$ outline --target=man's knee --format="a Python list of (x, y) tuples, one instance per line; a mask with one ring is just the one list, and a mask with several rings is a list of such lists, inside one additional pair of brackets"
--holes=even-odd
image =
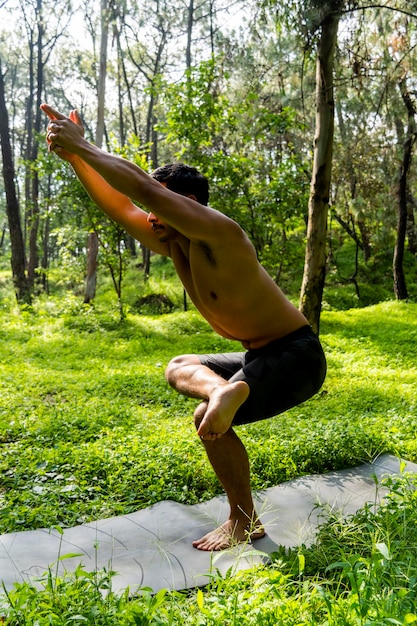
[(165, 371), (165, 377), (167, 381), (171, 386), (175, 386), (176, 381), (179, 373), (184, 367), (191, 365), (200, 365), (201, 363), (199, 359), (196, 355), (188, 354), (190, 355), (181, 355), (173, 358), (168, 364)]

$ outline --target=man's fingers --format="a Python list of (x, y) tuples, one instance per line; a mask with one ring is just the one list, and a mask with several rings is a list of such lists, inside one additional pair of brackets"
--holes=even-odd
[(72, 121), (78, 125), (82, 126), (82, 120), (76, 108), (70, 112), (69, 117), (71, 120)]
[(62, 120), (67, 119), (65, 115), (62, 114), (58, 111), (49, 106), (48, 104), (44, 103), (45, 104), (41, 104), (41, 110), (47, 115), (50, 120)]
[(77, 109), (73, 109), (70, 113), (69, 116), (71, 121), (78, 127), (79, 132), (83, 137), (84, 135), (84, 128), (81, 116), (79, 114)]

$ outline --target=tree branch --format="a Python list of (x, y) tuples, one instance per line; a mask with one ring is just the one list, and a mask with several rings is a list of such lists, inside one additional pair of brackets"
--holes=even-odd
[(346, 9), (341, 10), (341, 14), (345, 14), (352, 13), (356, 11), (361, 11), (369, 9), (386, 9), (390, 10), (394, 12), (398, 12), (412, 18), (417, 19), (417, 15), (409, 11), (397, 7), (393, 7), (388, 5), (374, 4), (370, 4), (368, 5), (362, 6)]

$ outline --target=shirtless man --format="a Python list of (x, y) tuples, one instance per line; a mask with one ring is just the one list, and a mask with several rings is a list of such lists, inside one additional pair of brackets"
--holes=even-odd
[[(180, 164), (165, 166), (149, 175), (129, 161), (106, 153), (85, 140), (79, 114), (73, 110), (68, 118), (44, 103), (41, 108), (50, 119), (47, 136), (49, 149), (71, 164), (80, 181), (99, 208), (145, 246), (157, 253), (171, 257), (179, 276), (193, 303), (214, 330), (222, 336), (241, 342), (245, 351), (220, 355), (185, 355), (174, 358), (166, 368), (166, 379), (178, 393), (201, 400), (194, 413), (196, 427), (209, 459), (227, 495), (230, 506), (230, 517), (219, 527), (193, 543), (197, 549), (209, 551), (224, 549), (236, 543), (261, 538), (265, 533), (254, 507), (251, 490), (249, 464), (246, 450), (232, 426), (274, 416), (308, 399), (318, 391), (324, 380), (326, 368), (324, 355), (319, 342), (302, 314), (285, 296), (259, 263), (253, 246), (239, 225), (225, 215), (207, 206), (208, 190), (207, 180), (193, 168)], [(144, 206), (149, 212), (142, 210), (134, 202)]]

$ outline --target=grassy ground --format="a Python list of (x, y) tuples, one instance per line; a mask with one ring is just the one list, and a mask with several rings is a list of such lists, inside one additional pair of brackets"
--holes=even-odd
[[(1, 385), (0, 413), (1, 477), (0, 532), (54, 525), (68, 526), (95, 518), (132, 511), (166, 498), (192, 503), (206, 499), (219, 492), (219, 487), (191, 426), (194, 402), (179, 396), (167, 386), (163, 374), (165, 363), (177, 353), (228, 350), (238, 345), (217, 337), (194, 311), (149, 317), (131, 314), (122, 326), (108, 315), (67, 302), (44, 301), (35, 312), (10, 310), (0, 315)], [(239, 429), (251, 457), (254, 488), (263, 488), (305, 473), (319, 472), (360, 463), (386, 451), (416, 460), (417, 305), (392, 302), (346, 312), (324, 312), (321, 333), (328, 360), (328, 376), (322, 391), (311, 400), (279, 417)]]
[[(163, 374), (165, 363), (177, 353), (231, 350), (238, 346), (217, 336), (194, 311), (146, 317), (132, 310), (122, 325), (117, 314), (99, 303), (96, 309), (84, 307), (73, 297), (39, 299), (31, 310), (20, 311), (5, 297), (0, 314), (0, 448), (0, 533), (49, 526), (69, 526), (86, 521), (132, 511), (167, 498), (192, 504), (221, 492), (194, 433), (192, 421), (193, 401), (180, 397), (166, 386)], [(414, 623), (413, 575), (417, 575), (410, 564), (410, 541), (415, 552), (415, 503), (401, 484), (394, 487), (393, 504), (380, 521), (365, 515), (343, 527), (338, 520), (324, 529), (315, 553), (280, 555), (270, 567), (229, 580), (216, 580), (210, 591), (189, 596), (159, 595), (159, 606), (154, 596), (145, 594), (139, 604), (109, 598), (107, 608), (101, 603), (101, 587), (109, 584), (106, 575), (100, 580), (80, 571), (75, 580), (46, 582), (44, 604), (61, 616), (48, 621), (13, 621), (9, 624), (83, 624), (87, 619), (71, 619), (81, 588), (87, 589), (96, 615), (91, 624), (191, 623), (196, 624), (341, 624)], [(239, 429), (251, 459), (254, 489), (266, 487), (303, 474), (352, 466), (386, 451), (417, 462), (417, 304), (388, 302), (363, 309), (322, 312), (321, 337), (328, 359), (328, 376), (321, 392), (315, 398), (279, 417)], [(374, 578), (385, 585), (383, 589), (372, 587), (375, 598), (388, 599), (386, 564), (392, 569), (399, 558), (405, 562), (392, 604), (406, 598), (409, 605), (401, 605), (401, 621), (368, 621), (370, 608), (356, 597), (352, 585)], [(27, 587), (9, 600), (17, 606), (24, 596), (27, 613), (39, 613), (40, 595)], [(329, 566), (339, 560), (342, 564), (330, 584), (317, 582)], [(73, 593), (74, 607), (53, 610), (51, 597), (61, 602)], [(406, 535), (394, 544), (402, 547), (398, 558), (391, 542), (400, 525)], [(385, 603), (381, 615), (394, 620), (399, 605), (389, 613)], [(365, 542), (364, 529), (382, 529), (379, 538), (371, 533)], [(238, 607), (246, 603), (253, 607), (252, 618)], [(362, 552), (357, 544), (362, 537)]]

